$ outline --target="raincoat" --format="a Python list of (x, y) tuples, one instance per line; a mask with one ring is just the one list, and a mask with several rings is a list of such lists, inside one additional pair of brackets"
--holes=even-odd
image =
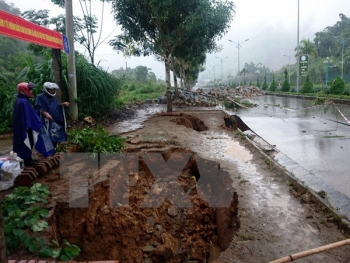
[(41, 128), (43, 128), (43, 124), (34, 109), (30, 103), (29, 99), (25, 95), (18, 94), (16, 100), (14, 104), (13, 117), (13, 151), (17, 153), (18, 156), (25, 160), (31, 159), (32, 149), (33, 147), (41, 154), (46, 157), (54, 154), (55, 152), (52, 143), (47, 141), (47, 136), (45, 136), (45, 131)]

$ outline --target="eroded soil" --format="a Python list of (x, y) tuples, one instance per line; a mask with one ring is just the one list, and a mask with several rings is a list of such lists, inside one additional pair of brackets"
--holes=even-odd
[[(44, 235), (47, 239), (65, 239), (82, 247), (82, 254), (78, 260), (119, 260), (123, 262), (185, 262), (191, 260), (195, 262), (268, 262), (298, 252), (335, 242), (347, 238), (337, 226), (336, 220), (305, 191), (293, 186), (285, 177), (240, 134), (225, 127), (224, 114), (221, 110), (192, 108), (178, 110), (184, 114), (173, 116), (156, 116), (144, 122), (141, 129), (120, 134), (128, 139), (125, 155), (132, 159), (121, 159), (117, 156), (106, 156), (99, 161), (92, 161), (88, 155), (62, 155), (62, 161), (66, 162), (62, 169), (56, 169), (36, 181), (49, 185), (53, 197), (49, 206), (52, 210), (51, 227)], [(350, 262), (349, 246), (301, 259), (297, 262)], [(166, 164), (161, 162), (160, 155), (164, 160), (183, 164), (184, 169), (178, 175)], [(108, 128), (112, 134), (118, 134), (118, 124), (109, 123)], [(23, 251), (16, 251), (10, 258), (19, 259), (24, 257)]]

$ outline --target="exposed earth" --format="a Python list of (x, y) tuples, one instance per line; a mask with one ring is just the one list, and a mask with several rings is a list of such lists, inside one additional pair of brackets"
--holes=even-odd
[[(299, 187), (286, 177), (284, 172), (275, 165), (272, 160), (255, 148), (244, 135), (225, 126), (225, 113), (217, 108), (176, 108), (176, 114), (170, 115), (155, 114), (153, 104), (142, 108), (154, 116), (144, 122), (141, 128), (134, 131), (119, 133), (115, 115), (102, 123), (111, 134), (118, 134), (127, 140), (123, 158), (117, 155), (101, 157), (100, 162), (94, 161), (87, 155), (72, 153), (62, 154), (61, 161), (65, 164), (52, 170), (41, 178), (37, 178), (35, 182), (46, 184), (50, 187), (52, 197), (49, 206), (51, 210), (50, 227), (42, 236), (48, 239), (66, 240), (79, 246), (82, 252), (77, 261), (100, 260), (119, 260), (123, 262), (243, 262), (269, 262), (292, 254), (349, 238), (335, 216), (305, 189)], [(349, 245), (301, 259), (296, 262), (350, 262)], [(17, 250), (10, 255), (10, 259), (32, 259), (22, 250)], [(128, 115), (138, 116), (130, 109), (121, 119), (127, 119)], [(80, 123), (70, 123), (71, 127), (87, 125)], [(12, 190), (0, 192), (1, 196)], [(164, 113), (165, 108), (156, 110)]]

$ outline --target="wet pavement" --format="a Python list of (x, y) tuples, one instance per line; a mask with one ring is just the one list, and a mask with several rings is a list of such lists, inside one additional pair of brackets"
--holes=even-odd
[[(350, 127), (347, 122), (332, 105), (328, 109), (322, 106), (312, 107), (312, 100), (307, 100), (295, 99), (272, 96), (262, 96), (254, 98), (254, 102), (258, 102), (259, 106), (251, 109), (245, 110), (230, 111), (230, 113), (239, 115), (245, 124), (247, 124), (252, 131), (261, 137), (278, 151), (274, 158), (295, 176), (309, 187), (316, 192), (324, 190), (327, 194), (327, 199), (334, 208), (350, 219), (350, 193), (348, 155), (350, 151)], [(337, 104), (336, 107), (346, 116), (350, 116), (350, 106)]]

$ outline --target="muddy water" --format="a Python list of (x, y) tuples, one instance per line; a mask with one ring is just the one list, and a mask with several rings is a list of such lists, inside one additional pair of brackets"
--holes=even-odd
[(143, 127), (144, 120), (145, 121), (158, 113), (166, 111), (166, 105), (158, 105), (150, 104), (148, 108), (142, 109), (138, 109), (134, 118), (130, 120), (120, 122), (116, 123), (107, 129), (107, 131), (111, 134), (120, 134), (139, 129)]

